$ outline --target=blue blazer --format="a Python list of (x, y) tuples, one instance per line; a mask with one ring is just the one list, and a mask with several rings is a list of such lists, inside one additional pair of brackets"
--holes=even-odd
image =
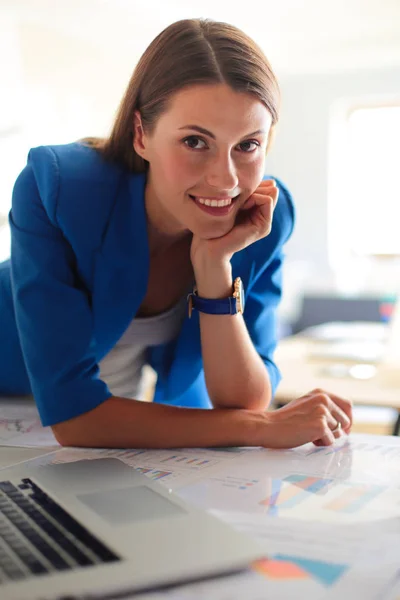
[[(43, 425), (51, 425), (91, 410), (112, 395), (106, 384), (99, 379), (98, 363), (114, 346), (134, 317), (146, 293), (149, 268), (149, 253), (144, 202), (146, 174), (131, 174), (118, 165), (105, 162), (98, 152), (79, 143), (35, 148), (30, 151), (27, 164), (15, 183), (10, 220), (12, 240), (10, 260), (0, 264), (0, 394), (34, 394)], [(281, 376), (272, 359), (276, 341), (276, 308), (281, 295), (282, 246), (291, 234), (294, 220), (293, 204), (288, 190), (277, 180), (280, 192), (270, 235), (232, 256), (233, 277), (241, 276), (245, 287), (246, 307), (244, 318), (255, 347), (265, 363), (274, 390)], [(195, 310), (192, 319), (185, 318), (178, 340), (150, 349), (150, 363), (158, 374), (155, 401), (172, 405), (211, 408), (203, 373), (198, 314)]]

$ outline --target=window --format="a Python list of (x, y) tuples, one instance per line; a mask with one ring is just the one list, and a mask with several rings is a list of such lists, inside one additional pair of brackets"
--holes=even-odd
[(400, 189), (399, 178), (400, 156), (400, 103), (383, 106), (366, 106), (341, 112), (341, 118), (333, 118), (331, 127), (330, 162), (330, 169), (328, 189), (328, 229), (330, 262), (334, 268), (344, 264), (349, 259), (360, 257), (369, 257), (387, 255), (400, 255), (400, 228), (398, 216), (400, 208)]

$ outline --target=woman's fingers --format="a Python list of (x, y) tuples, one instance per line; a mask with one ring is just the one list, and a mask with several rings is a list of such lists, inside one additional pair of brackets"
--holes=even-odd
[(245, 203), (242, 207), (242, 210), (248, 210), (252, 208), (256, 205), (260, 206), (260, 205), (264, 204), (269, 201), (271, 204), (273, 210), (275, 207), (278, 199), (279, 193), (279, 189), (276, 185), (275, 181), (271, 180), (266, 180), (261, 182), (257, 189), (249, 197)]
[(321, 389), (315, 389), (307, 394), (296, 399), (279, 409), (268, 413), (268, 442), (260, 444), (269, 447), (295, 447), (312, 441), (316, 446), (330, 446), (350, 430), (352, 418), (351, 411), (351, 403)]
[(261, 183), (259, 190), (263, 192), (264, 194), (266, 193), (273, 198), (273, 207), (275, 208), (279, 195), (279, 189), (276, 184), (277, 183), (273, 180), (266, 180)]
[(342, 427), (348, 434), (352, 426), (353, 420), (353, 414), (352, 403), (351, 401), (330, 393), (329, 395), (335, 404), (340, 407), (340, 408), (346, 415), (348, 419), (348, 424), (346, 425), (342, 423)]
[(271, 179), (266, 179), (268, 180), (262, 180), (259, 186), (259, 188), (268, 188), (277, 187), (275, 180)]
[(314, 398), (315, 402), (320, 403), (327, 408), (334, 419), (341, 424), (341, 428), (346, 432), (350, 430), (352, 423), (352, 408), (350, 402), (331, 393), (330, 393), (318, 388), (310, 392), (310, 396)]
[(351, 429), (351, 403), (342, 398), (336, 396), (321, 389), (317, 388), (296, 401), (301, 405), (308, 404), (316, 426), (315, 437), (312, 441), (316, 446), (324, 446), (333, 444), (335, 440), (341, 437)]
[(327, 433), (323, 436), (317, 440), (313, 441), (314, 445), (319, 446), (329, 446), (333, 444), (335, 440), (335, 437), (333, 433), (329, 431), (327, 431)]
[(341, 431), (345, 433), (349, 433), (351, 429), (352, 424), (351, 420), (344, 410), (341, 409), (336, 402), (331, 399), (330, 410), (331, 414), (336, 420), (335, 430), (337, 425), (338, 427), (337, 431), (341, 430)]
[(334, 431), (329, 428), (328, 429), (325, 435), (318, 439), (313, 441), (314, 445), (319, 446), (328, 446), (333, 444), (335, 440), (341, 438), (344, 434), (342, 429), (340, 427), (338, 430)]
[(342, 437), (343, 433), (340, 419), (335, 418), (327, 407), (324, 416), (324, 422), (323, 431), (322, 435), (315, 440), (313, 440), (313, 443), (318, 446), (328, 446), (333, 444), (336, 439)]
[(329, 407), (329, 404), (324, 397), (318, 398), (312, 398), (312, 402), (316, 406), (311, 410), (315, 420), (315, 435), (313, 440), (314, 444), (317, 440), (321, 445), (330, 445), (334, 442), (338, 432), (339, 432), (338, 425), (338, 421), (332, 414)]
[(334, 418), (336, 422), (334, 429), (336, 429), (336, 426), (340, 423), (339, 427), (345, 431), (351, 427), (351, 423), (348, 417), (345, 412), (338, 408), (337, 404), (332, 403), (332, 407), (330, 408), (331, 414)]

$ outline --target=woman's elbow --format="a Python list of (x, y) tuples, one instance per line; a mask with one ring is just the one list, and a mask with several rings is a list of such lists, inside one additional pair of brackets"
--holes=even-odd
[(56, 440), (60, 446), (65, 447), (76, 447), (83, 446), (82, 441), (78, 438), (80, 437), (77, 433), (75, 428), (68, 422), (61, 422), (51, 426), (52, 431), (54, 436)]

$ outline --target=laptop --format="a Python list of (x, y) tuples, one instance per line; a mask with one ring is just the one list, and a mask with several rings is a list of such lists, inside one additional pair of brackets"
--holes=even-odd
[(2, 600), (101, 599), (130, 597), (134, 593), (234, 572), (241, 570), (264, 555), (259, 544), (211, 515), (186, 503), (166, 489), (116, 458), (103, 458), (52, 465), (47, 456), (0, 470), (0, 596)]

